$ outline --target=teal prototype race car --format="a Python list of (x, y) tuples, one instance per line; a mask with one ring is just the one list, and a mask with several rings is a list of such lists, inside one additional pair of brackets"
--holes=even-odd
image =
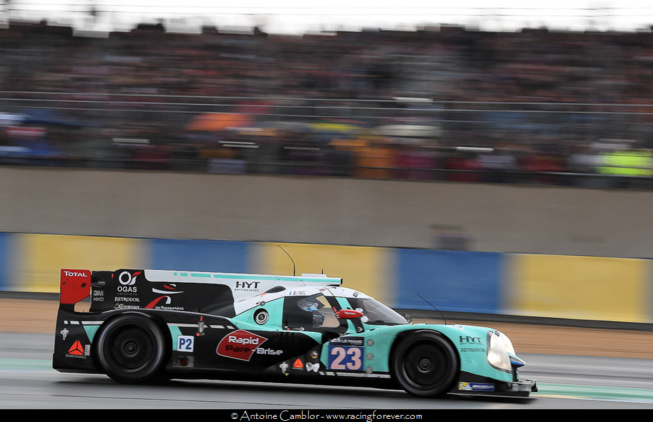
[(527, 397), (537, 389), (535, 381), (519, 379), (519, 369), (525, 364), (516, 354), (508, 337), (494, 329), (463, 325), (414, 323), (372, 297), (342, 286), (342, 279), (318, 275), (284, 276), (156, 270), (138, 270), (96, 271), (63, 269), (61, 273), (61, 288), (53, 356), (53, 368), (62, 372), (102, 373), (121, 383), (155, 382), (177, 378), (192, 378), (348, 385), (400, 389), (418, 397), (437, 397), (452, 393)]

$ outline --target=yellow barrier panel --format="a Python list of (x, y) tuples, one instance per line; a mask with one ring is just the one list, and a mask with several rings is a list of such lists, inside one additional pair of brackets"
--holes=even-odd
[(381, 248), (346, 246), (307, 244), (262, 243), (257, 245), (253, 251), (253, 261), (250, 266), (254, 272), (267, 274), (284, 275), (293, 275), (293, 262), (294, 260), (296, 276), (305, 273), (318, 274), (323, 273), (330, 277), (343, 278), (343, 287), (354, 289), (370, 295), (386, 303), (390, 303), (390, 288), (394, 277), (392, 272), (394, 267), (392, 258), (394, 255), (390, 249)]
[(633, 322), (648, 322), (648, 264), (647, 260), (591, 257), (537, 255), (513, 255), (511, 282), (508, 307), (512, 312), (523, 315), (560, 318)]
[(142, 240), (136, 239), (85, 236), (27, 234), (17, 234), (13, 241), (17, 251), (16, 256), (19, 261), (12, 263), (11, 276), (13, 288), (20, 291), (58, 293), (60, 272), (61, 268), (97, 270), (114, 270), (122, 268), (141, 268), (143, 264), (143, 251)]

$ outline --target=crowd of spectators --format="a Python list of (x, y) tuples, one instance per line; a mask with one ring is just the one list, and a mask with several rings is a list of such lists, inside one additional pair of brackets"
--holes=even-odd
[[(653, 164), (648, 152), (653, 147), (651, 107), (653, 103), (653, 33), (557, 32), (541, 29), (516, 32), (484, 32), (449, 26), (408, 32), (369, 31), (275, 37), (256, 29), (246, 34), (223, 33), (219, 28), (204, 28), (200, 34), (172, 34), (159, 25), (141, 25), (131, 31), (92, 37), (77, 37), (71, 28), (42, 24), (13, 23), (0, 31), (0, 113), (6, 116), (0, 137), (0, 160), (5, 164), (64, 165), (158, 170), (302, 174), (378, 178), (576, 185), (604, 187), (647, 186)], [(199, 131), (192, 126), (199, 116), (217, 113), (248, 118)]]

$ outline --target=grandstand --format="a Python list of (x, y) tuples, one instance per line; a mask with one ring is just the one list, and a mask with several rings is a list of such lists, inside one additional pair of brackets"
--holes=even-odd
[(4, 165), (36, 165), (226, 173), (253, 173), (621, 188), (650, 188), (651, 184), (651, 128), (653, 35), (648, 32), (578, 32), (537, 29), (508, 32), (479, 31), (453, 25), (412, 31), (377, 30), (296, 36), (267, 34), (259, 30), (243, 35), (205, 26), (198, 34), (170, 33), (160, 24), (142, 24), (127, 32), (113, 31), (106, 37), (79, 37), (71, 27), (41, 23), (10, 22), (1, 32), (0, 111), (1, 115), (0, 162)]

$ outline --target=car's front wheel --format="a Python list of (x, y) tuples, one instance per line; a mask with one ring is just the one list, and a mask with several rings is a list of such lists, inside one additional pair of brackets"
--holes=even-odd
[(452, 345), (438, 334), (431, 332), (420, 332), (411, 335), (400, 342), (394, 352), (392, 358), (392, 373), (399, 386), (409, 393), (419, 397), (437, 397), (446, 394), (453, 386), (458, 376), (459, 370), (459, 360), (458, 355)]
[(102, 327), (95, 346), (97, 361), (106, 374), (114, 380), (124, 383), (140, 383), (155, 380), (160, 374), (165, 363), (166, 349), (166, 340), (161, 330), (153, 320), (144, 316), (132, 315), (124, 315), (108, 322)]

